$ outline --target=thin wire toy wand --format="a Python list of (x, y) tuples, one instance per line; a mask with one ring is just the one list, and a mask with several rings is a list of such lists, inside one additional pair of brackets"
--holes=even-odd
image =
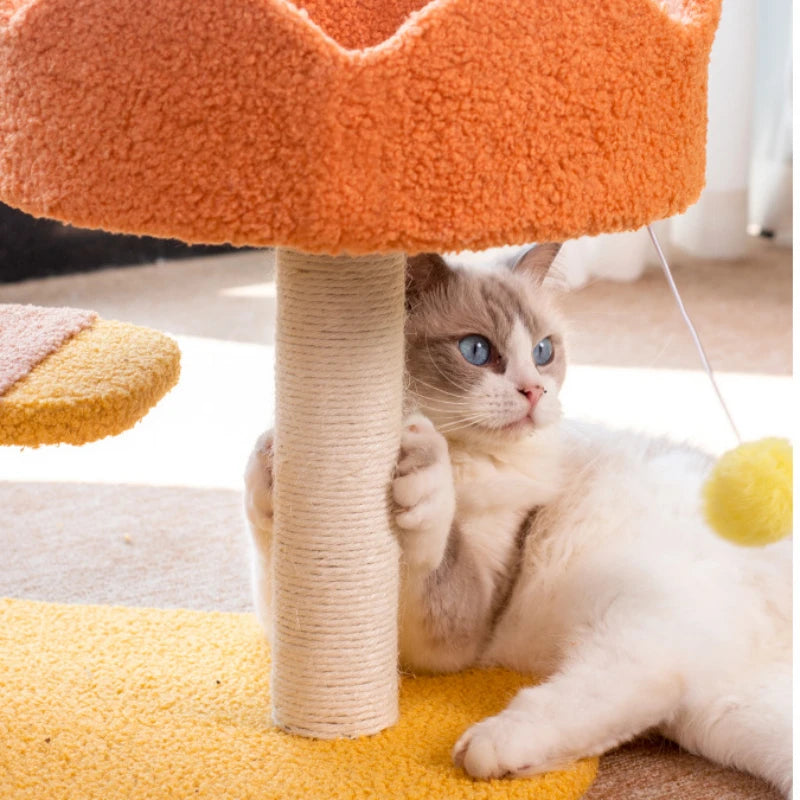
[(703, 490), (704, 511), (708, 522), (721, 536), (740, 545), (762, 546), (779, 540), (791, 534), (793, 513), (792, 460), (792, 447), (788, 440), (780, 438), (768, 438), (753, 442), (743, 443), (736, 425), (720, 390), (699, 336), (684, 305), (666, 258), (652, 226), (648, 225), (647, 229), (668, 283), (698, 351), (701, 361), (739, 445), (722, 455), (709, 476)]

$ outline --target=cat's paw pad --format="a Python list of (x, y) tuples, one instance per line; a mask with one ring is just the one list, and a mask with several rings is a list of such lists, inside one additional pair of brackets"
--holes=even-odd
[(455, 510), (455, 494), (447, 442), (426, 417), (416, 414), (407, 419), (402, 432), (400, 453), (392, 486), (392, 493), (396, 508), (395, 518), (398, 526), (404, 534), (402, 545), (409, 560), (433, 567), (438, 564), (443, 554)]
[(251, 522), (261, 527), (271, 526), (274, 512), (273, 505), (273, 472), (274, 440), (273, 431), (269, 430), (259, 436), (249, 457), (245, 472), (245, 496), (246, 510)]
[(470, 727), (457, 742), (453, 750), (453, 760), (456, 766), (463, 768), (471, 777), (483, 779), (529, 776), (547, 770), (536, 755), (536, 732), (534, 724), (521, 713), (507, 710)]

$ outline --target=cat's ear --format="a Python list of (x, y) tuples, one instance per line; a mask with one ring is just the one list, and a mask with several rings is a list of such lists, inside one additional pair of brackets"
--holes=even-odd
[(422, 253), (407, 258), (406, 277), (406, 298), (410, 299), (418, 297), (447, 282), (451, 275), (451, 270), (440, 255), (433, 253)]
[(514, 272), (526, 275), (534, 281), (537, 286), (542, 284), (545, 278), (561, 248), (562, 243), (542, 243), (536, 245), (523, 253), (517, 260), (512, 268)]

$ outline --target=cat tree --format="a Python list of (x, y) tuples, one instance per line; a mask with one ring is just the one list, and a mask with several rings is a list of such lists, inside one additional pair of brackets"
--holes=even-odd
[(721, 0), (432, 0), (304, 0), (82, 0), (0, 0), (0, 197), (23, 210), (89, 227), (175, 237), (190, 242), (277, 245), (275, 566), (274, 719), (285, 730), (321, 738), (373, 734), (397, 721), (396, 617), (398, 559), (386, 494), (399, 443), (403, 365), (404, 253), (469, 249), (630, 229), (681, 212), (698, 197), (704, 182), (707, 64)]

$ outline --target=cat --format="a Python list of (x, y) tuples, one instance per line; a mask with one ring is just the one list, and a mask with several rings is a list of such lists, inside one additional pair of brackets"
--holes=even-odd
[[(544, 281), (559, 248), (547, 243), (528, 250), (511, 270), (482, 274), (451, 268), (439, 255), (425, 254), (408, 259), (406, 343), (406, 416), (392, 489), (397, 534), (402, 550), (399, 642), (402, 665), (413, 672), (448, 672), (476, 665), (500, 665), (544, 677), (543, 683), (521, 690), (503, 712), (472, 725), (453, 747), (453, 762), (475, 778), (526, 776), (556, 769), (580, 757), (599, 755), (649, 729), (656, 729), (688, 750), (764, 778), (789, 797), (792, 784), (791, 677), (791, 541), (758, 549), (737, 548), (712, 533), (701, 518), (699, 497), (713, 459), (687, 446), (562, 419), (559, 392), (566, 374), (565, 326)], [(257, 614), (270, 635), (269, 579), (272, 520), (271, 481), (272, 433), (259, 437), (246, 468), (245, 504), (254, 546), (253, 577)]]

